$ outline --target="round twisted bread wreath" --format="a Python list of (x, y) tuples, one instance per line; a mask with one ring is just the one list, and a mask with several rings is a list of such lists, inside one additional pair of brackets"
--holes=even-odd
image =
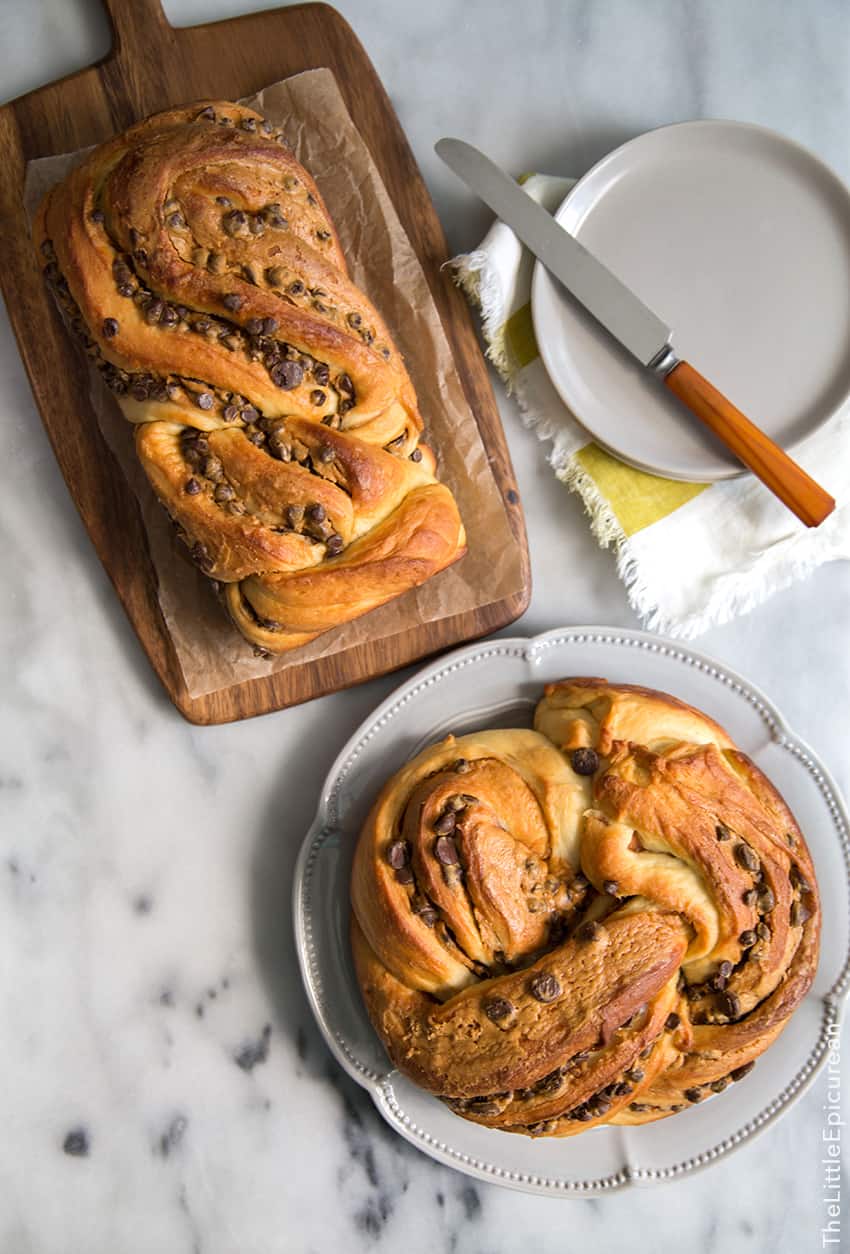
[(349, 279), (339, 240), (314, 182), (273, 126), (248, 108), (216, 102), (158, 114), (98, 148), (48, 195), (39, 212), (34, 233), (46, 276), (64, 316), (136, 428), (136, 448), (147, 475), (202, 571), (219, 583), (236, 627), (259, 648), (277, 653), (296, 646), (420, 584), (464, 554), (464, 529), (450, 490), (436, 481), (434, 454), (418, 440), (423, 425), (402, 359), (376, 309)]
[(820, 918), (811, 858), (793, 816), (771, 784), (710, 718), (664, 694), (598, 679), (572, 679), (548, 686), (536, 710), (535, 729), (489, 731), (446, 740), (421, 753), (389, 781), (372, 809), (356, 849), (352, 880), (352, 940), (357, 973), (371, 1019), (396, 1066), (460, 1114), (490, 1127), (536, 1135), (570, 1135), (601, 1123), (642, 1123), (685, 1109), (741, 1078), (780, 1031), (812, 982), (817, 961)]

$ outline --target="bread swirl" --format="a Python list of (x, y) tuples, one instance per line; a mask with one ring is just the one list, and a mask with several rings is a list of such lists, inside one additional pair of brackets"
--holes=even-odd
[(369, 815), (356, 849), (352, 877), (352, 943), (357, 973), (370, 1017), (396, 1066), (468, 1119), (506, 1131), (565, 1137), (602, 1123), (643, 1123), (676, 1113), (740, 1080), (779, 1033), (811, 984), (817, 963), (820, 915), (811, 857), (793, 816), (775, 789), (715, 722), (668, 695), (593, 678), (550, 684), (536, 710), (534, 730), (490, 731), (446, 740), (423, 751), (388, 782)]
[(420, 440), (423, 424), (404, 362), (378, 312), (349, 278), (340, 243), (317, 187), (276, 128), (250, 109), (215, 101), (156, 115), (98, 148), (45, 198), (33, 231), (44, 272), (63, 315), (135, 427), (137, 453), (156, 493), (175, 522), (197, 566), (219, 585), (234, 623), (250, 642), (272, 653), (290, 649), (415, 587), (464, 554), (464, 531), (453, 496), (435, 477), (435, 456)]

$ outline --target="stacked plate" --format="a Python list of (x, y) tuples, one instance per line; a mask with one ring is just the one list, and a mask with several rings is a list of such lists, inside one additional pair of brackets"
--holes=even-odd
[[(675, 124), (644, 134), (609, 154), (575, 185), (555, 215), (559, 223), (601, 260), (675, 331), (673, 345), (679, 357), (688, 360), (778, 444), (790, 451), (838, 410), (850, 395), (850, 194), (844, 184), (812, 154), (778, 133), (729, 120)], [(540, 353), (557, 392), (598, 443), (636, 467), (674, 479), (707, 482), (744, 473), (739, 462), (585, 314), (539, 262), (532, 283), (532, 316)]]

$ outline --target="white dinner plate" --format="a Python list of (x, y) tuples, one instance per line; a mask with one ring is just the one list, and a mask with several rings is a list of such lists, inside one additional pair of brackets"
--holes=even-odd
[[(294, 890), (296, 944), (307, 994), (325, 1040), (341, 1065), (370, 1095), (388, 1123), (425, 1153), (468, 1174), (530, 1192), (564, 1196), (592, 1194), (683, 1177), (731, 1152), (773, 1122), (805, 1089), (827, 1056), (832, 1025), (837, 1023), (850, 980), (850, 846), (847, 815), (830, 775), (761, 693), (731, 671), (690, 650), (645, 633), (589, 627), (556, 630), (531, 639), (502, 639), (466, 647), (431, 664), (395, 691), (352, 736), (332, 767), (296, 867)], [(577, 1137), (532, 1139), (479, 1126), (463, 1119), (394, 1070), (369, 1022), (356, 981), (348, 942), (350, 865), (355, 843), (369, 807), (387, 778), (420, 749), (451, 732), (463, 734), (485, 727), (528, 726), (545, 681), (589, 674), (668, 691), (716, 719), (777, 785), (794, 812), (811, 848), (822, 898), (822, 953), (813, 985), (777, 1041), (762, 1055), (752, 1073), (728, 1090), (668, 1119), (640, 1127), (600, 1127)]]
[[(673, 347), (777, 442), (789, 451), (837, 411), (850, 395), (850, 192), (836, 175), (808, 151), (781, 135), (756, 126), (724, 120), (675, 124), (642, 135), (610, 153), (575, 184), (555, 215), (558, 221), (640, 296), (674, 331)], [(630, 464), (675, 479), (706, 482), (742, 474), (741, 464), (663, 387), (598, 327), (538, 262), (532, 281), (532, 318), (542, 359), (558, 393), (596, 441)]]

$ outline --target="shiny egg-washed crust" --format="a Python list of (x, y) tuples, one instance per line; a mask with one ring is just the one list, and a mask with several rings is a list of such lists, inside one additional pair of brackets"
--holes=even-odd
[(205, 102), (155, 115), (99, 147), (46, 196), (34, 226), (34, 242), (59, 309), (136, 429), (136, 450), (153, 487), (203, 573), (222, 584), (223, 598), (237, 627), (254, 645), (272, 653), (288, 650), (419, 585), (464, 555), (465, 534), (453, 496), (436, 480), (434, 454), (419, 440), (423, 425), (405, 365), (377, 311), (350, 279), (336, 232), (315, 183), (275, 128), (252, 110), (225, 102)]
[(535, 713), (534, 729), (488, 731), (445, 740), (421, 752), (388, 781), (370, 812), (356, 848), (353, 867), (351, 939), (358, 979), (371, 1020), (398, 1068), (461, 1115), (489, 1127), (535, 1135), (568, 1136), (602, 1123), (638, 1124), (665, 1117), (711, 1096), (744, 1076), (781, 1030), (813, 981), (818, 955), (820, 912), (811, 858), (793, 815), (770, 782), (711, 718), (662, 692), (579, 677), (548, 685)]

